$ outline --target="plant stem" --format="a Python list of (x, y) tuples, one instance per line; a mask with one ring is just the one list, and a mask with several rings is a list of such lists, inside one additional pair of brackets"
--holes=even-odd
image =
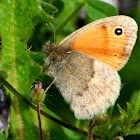
[(89, 127), (88, 125), (89, 135), (89, 139), (87, 140), (92, 140), (92, 130), (95, 125), (96, 124), (92, 124), (94, 119), (94, 117), (90, 122)]
[(40, 103), (37, 103), (37, 109), (38, 119), (39, 127), (40, 135), (40, 139), (43, 140), (42, 125), (41, 124), (40, 109)]

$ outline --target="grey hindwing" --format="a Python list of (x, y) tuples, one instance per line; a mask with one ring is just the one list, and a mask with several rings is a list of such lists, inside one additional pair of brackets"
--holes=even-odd
[(73, 52), (66, 54), (62, 59), (62, 61), (57, 61), (59, 62), (53, 63), (51, 64), (50, 69), (47, 73), (51, 76), (53, 75), (56, 79), (55, 83), (60, 90), (60, 91), (65, 98), (68, 102), (71, 102), (73, 93), (74, 94), (80, 94), (82, 91), (87, 89), (88, 87), (88, 83), (90, 80), (94, 75), (93, 62), (95, 60), (87, 56), (77, 52)]

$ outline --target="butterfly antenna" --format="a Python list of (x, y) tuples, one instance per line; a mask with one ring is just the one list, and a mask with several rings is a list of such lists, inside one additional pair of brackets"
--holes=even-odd
[(54, 36), (54, 41), (53, 41), (55, 45), (56, 40), (55, 35), (55, 30), (54, 25), (50, 22), (47, 23), (46, 21), (45, 25), (46, 25), (50, 24), (53, 28)]

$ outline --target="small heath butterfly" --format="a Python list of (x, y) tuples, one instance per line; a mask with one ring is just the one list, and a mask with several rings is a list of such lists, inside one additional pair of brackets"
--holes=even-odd
[(121, 69), (126, 63), (130, 55), (136, 40), (137, 29), (137, 25), (135, 21), (131, 18), (127, 16), (114, 16), (97, 20), (79, 29), (71, 34), (61, 41), (59, 45), (55, 45), (49, 42), (44, 45), (45, 60), (45, 64), (46, 70), (47, 75), (55, 77), (55, 84), (59, 89), (62, 95), (68, 103), (70, 103), (71, 108), (74, 112), (76, 118), (81, 119), (89, 119), (100, 113), (105, 111), (106, 109), (114, 104), (119, 94), (121, 85), (120, 78), (117, 71)]

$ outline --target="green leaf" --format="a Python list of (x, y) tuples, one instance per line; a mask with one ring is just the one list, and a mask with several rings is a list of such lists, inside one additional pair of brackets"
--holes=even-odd
[(127, 131), (125, 135), (125, 136), (130, 135), (140, 135), (140, 122), (137, 128), (130, 129), (130, 131)]
[[(2, 47), (0, 65), (0, 69), (8, 74), (8, 76), (6, 80), (13, 85), (13, 87), (25, 97), (29, 100), (29, 95), (31, 87), (31, 86), (34, 81), (41, 73), (41, 67), (37, 64), (32, 61), (29, 55), (29, 53), (27, 47), (28, 33), (29, 35), (30, 30), (32, 30), (34, 26), (41, 22), (48, 22), (53, 20), (53, 18), (43, 11), (43, 10), (38, 2), (34, 0), (23, 0), (25, 1), (17, 0), (1, 0), (0, 3), (0, 30), (2, 41)], [(29, 109), (28, 105), (23, 102), (19, 99), (11, 94), (12, 102), (12, 104), (10, 112), (10, 118), (11, 118), (10, 122), (11, 133), (13, 139), (39, 139), (39, 135), (38, 128), (35, 127), (31, 119), (31, 117), (29, 113)], [(7, 89), (8, 93), (10, 92)]]
[(132, 128), (136, 129), (140, 128), (140, 117), (139, 119), (136, 123), (135, 121), (135, 126)]
[(133, 114), (132, 107), (133, 106), (129, 103), (127, 103), (127, 107), (128, 117), (126, 123), (132, 123), (130, 122)]
[(132, 113), (132, 105), (129, 103), (127, 103), (128, 117), (130, 115), (131, 117)]
[(140, 92), (139, 90), (136, 101), (133, 108), (133, 117), (137, 117), (140, 111)]
[(2, 133), (0, 133), (0, 140), (6, 140), (6, 135)]
[(6, 79), (8, 75), (7, 74), (6, 72), (2, 71), (0, 71), (0, 76), (1, 76)]
[(118, 14), (116, 9), (111, 5), (107, 3), (97, 0), (87, 0), (86, 5), (85, 3), (86, 9), (86, 11), (88, 15), (91, 19), (96, 20), (102, 18), (104, 18), (110, 16), (114, 16)]
[(117, 104), (117, 106), (119, 110), (119, 111), (123, 117), (127, 118), (128, 116), (126, 112), (121, 108), (119, 104)]

